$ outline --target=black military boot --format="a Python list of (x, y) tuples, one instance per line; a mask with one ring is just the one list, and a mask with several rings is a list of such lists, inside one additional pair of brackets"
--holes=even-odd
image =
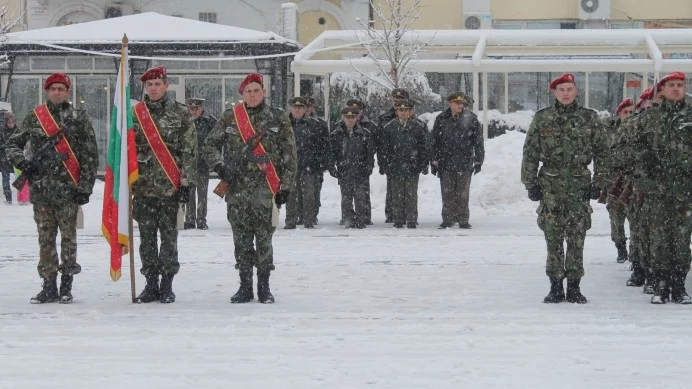
[(12, 204), (12, 192), (10, 191), (4, 191), (4, 193), (7, 205), (8, 204)]
[(257, 276), (258, 278), (257, 288), (258, 300), (259, 302), (265, 304), (270, 303), (274, 303), (274, 297), (270, 290), (269, 284), (269, 280), (270, 272), (266, 271), (258, 272)]
[(166, 274), (161, 276), (161, 279), (159, 295), (159, 301), (162, 303), (171, 303), (175, 302), (176, 297), (172, 289), (172, 284), (174, 276), (173, 274)]
[(563, 284), (563, 279), (550, 278), (551, 285), (549, 294), (544, 298), (544, 303), (559, 303), (565, 300), (565, 294)]
[(652, 295), (655, 293), (656, 285), (656, 280), (654, 272), (649, 268), (650, 269), (645, 269), (646, 277), (645, 283), (643, 289), (643, 293)]
[(631, 268), (632, 272), (630, 278), (627, 280), (626, 285), (629, 286), (639, 287), (644, 285), (646, 280), (646, 272), (644, 268), (638, 263), (633, 263)]
[(68, 304), (72, 303), (73, 299), (71, 292), (73, 280), (73, 275), (61, 274), (61, 282), (59, 290), (60, 304)]
[(692, 298), (686, 293), (685, 286), (685, 282), (686, 274), (683, 272), (673, 272), (671, 279), (671, 301), (675, 303), (682, 304), (692, 304)]
[(59, 301), (60, 297), (58, 293), (57, 282), (57, 273), (48, 278), (44, 278), (43, 282), (42, 289), (39, 293), (31, 298), (30, 302), (33, 304), (37, 304), (50, 303)]
[(231, 303), (247, 303), (251, 301), (254, 297), (253, 286), (253, 275), (252, 270), (241, 270), (239, 274), (240, 280), (240, 286), (237, 292), (230, 299)]
[(628, 255), (627, 251), (626, 242), (622, 241), (624, 242), (616, 243), (615, 244), (617, 251), (617, 257), (616, 259), (617, 263), (623, 263), (627, 261), (628, 259)]
[(566, 301), (572, 303), (580, 304), (584, 304), (588, 302), (585, 296), (582, 295), (580, 291), (580, 279), (568, 279), (567, 284)]
[(135, 302), (138, 303), (149, 303), (154, 301), (158, 301), (160, 297), (159, 278), (158, 274), (147, 276), (146, 280), (146, 284), (144, 289), (136, 299)]
[(664, 304), (670, 300), (670, 291), (669, 276), (669, 272), (665, 271), (655, 271), (654, 273), (655, 289), (654, 294), (651, 299), (651, 304)]

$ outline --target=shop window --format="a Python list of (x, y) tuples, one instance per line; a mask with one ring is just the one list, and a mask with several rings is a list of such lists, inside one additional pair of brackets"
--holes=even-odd
[(199, 15), (199, 21), (201, 21), (211, 23), (217, 23), (217, 13), (213, 12), (200, 12)]

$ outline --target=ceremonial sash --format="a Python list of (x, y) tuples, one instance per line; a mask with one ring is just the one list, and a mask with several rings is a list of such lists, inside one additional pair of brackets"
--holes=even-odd
[[(246, 143), (255, 135), (255, 131), (253, 127), (244, 103), (242, 101), (233, 106), (235, 120), (243, 141)], [(264, 172), (267, 183), (271, 191), (275, 195), (279, 191), (280, 185), (280, 180), (274, 165), (272, 161), (256, 163), (260, 170)], [(264, 156), (267, 154), (261, 142), (258, 142), (252, 151), (253, 154), (257, 156)]]
[(141, 128), (155, 156), (163, 170), (176, 190), (180, 187), (180, 170), (169, 150), (162, 138), (156, 125), (144, 101), (141, 101), (134, 106), (134, 112), (138, 119)]
[[(71, 178), (76, 185), (79, 185), (80, 179), (81, 169), (77, 158), (65, 136), (62, 134), (58, 136), (55, 146), (56, 151), (66, 155), (66, 159), (62, 162)], [(36, 107), (33, 110), (44, 132), (48, 137), (52, 136), (58, 132), (60, 128), (48, 109), (47, 105), (43, 104)]]

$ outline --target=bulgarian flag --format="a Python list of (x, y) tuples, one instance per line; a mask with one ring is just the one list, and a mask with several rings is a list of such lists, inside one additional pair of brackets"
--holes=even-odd
[(123, 40), (119, 70), (116, 83), (114, 101), (111, 116), (111, 121), (105, 179), (105, 185), (102, 218), (102, 231), (111, 248), (110, 253), (110, 275), (115, 282), (121, 277), (122, 257), (130, 251), (132, 239), (130, 235), (132, 220), (130, 213), (130, 186), (138, 177), (137, 157), (134, 139), (133, 120), (130, 99), (127, 39), (126, 35)]

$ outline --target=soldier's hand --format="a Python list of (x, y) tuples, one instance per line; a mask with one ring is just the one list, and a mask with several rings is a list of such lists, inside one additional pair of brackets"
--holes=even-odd
[(529, 189), (528, 190), (528, 196), (531, 201), (540, 201), (543, 197), (542, 190), (540, 186), (536, 185)]
[(188, 186), (181, 186), (174, 192), (173, 199), (176, 201), (180, 203), (188, 203), (190, 200), (190, 187)]
[(289, 197), (290, 191), (287, 189), (280, 189), (276, 194), (274, 199), (277, 206), (279, 209), (283, 204), (287, 203)]
[(340, 174), (338, 170), (332, 169), (330, 171), (329, 169), (329, 174), (333, 177), (337, 179), (341, 178), (340, 177)]
[(421, 170), (421, 172), (423, 175), (427, 175), (429, 173), (429, 169), (427, 165)]
[(88, 193), (81, 192), (77, 192), (74, 196), (74, 202), (79, 205), (84, 205), (88, 203), (89, 202), (90, 194)]
[(381, 175), (385, 175), (386, 173), (385, 169), (383, 168), (385, 167), (380, 166), (379, 169), (379, 174)]
[(38, 173), (39, 169), (38, 165), (35, 162), (27, 160), (23, 160), (18, 163), (16, 167), (28, 178), (30, 179)]
[(483, 165), (479, 164), (475, 164), (473, 168), (473, 173), (474, 175), (479, 173), (481, 170), (481, 166)]
[(234, 174), (233, 170), (224, 164), (219, 164), (215, 165), (214, 170), (222, 180), (231, 183), (234, 181)]
[(591, 200), (595, 200), (599, 199), (601, 191), (599, 188), (598, 188), (593, 184), (591, 184), (589, 189), (587, 201)]

